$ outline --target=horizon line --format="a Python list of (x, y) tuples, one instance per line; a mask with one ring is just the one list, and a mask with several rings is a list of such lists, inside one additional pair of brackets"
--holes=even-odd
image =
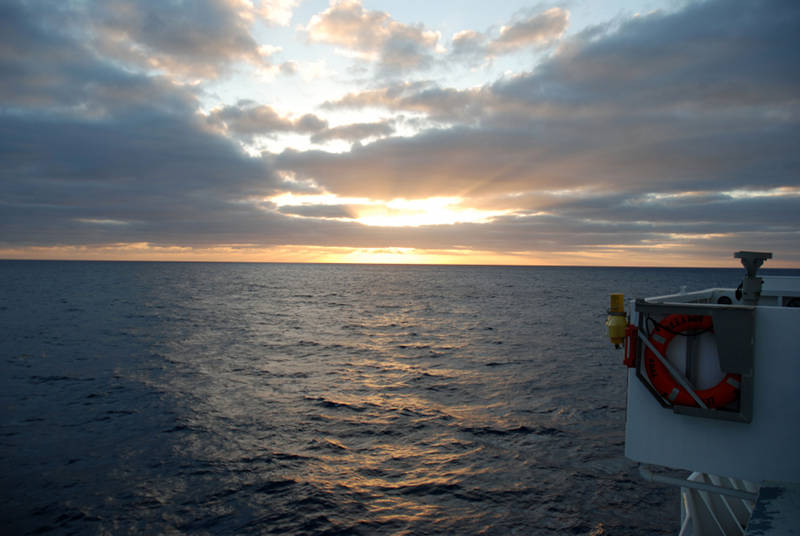
[[(172, 260), (156, 259), (98, 259), (94, 258), (78, 259), (38, 258), (0, 258), (0, 262), (65, 262), (132, 263), (215, 264), (259, 264), (356, 266), (393, 266), (416, 267), (477, 267), (520, 268), (612, 268), (629, 269), (633, 268), (650, 269), (744, 269), (743, 265), (733, 266), (706, 266), (688, 265), (684, 266), (668, 265), (626, 265), (552, 264), (491, 264), (469, 263), (411, 263), (389, 262), (345, 262), (301, 261), (214, 260), (176, 259)], [(762, 266), (758, 270), (800, 270), (800, 266)]]

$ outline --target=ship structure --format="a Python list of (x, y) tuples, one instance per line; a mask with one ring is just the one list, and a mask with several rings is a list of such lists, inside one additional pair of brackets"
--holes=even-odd
[[(714, 288), (646, 298), (632, 299), (625, 303), (624, 296), (612, 294), (607, 324), (611, 341), (623, 350), (628, 375), (625, 455), (640, 464), (639, 471), (646, 480), (681, 487), (680, 536), (781, 535), (800, 534), (800, 277), (759, 276), (758, 269), (773, 255), (764, 252), (740, 251), (733, 256), (741, 260), (746, 272), (738, 288)], [(680, 477), (672, 476), (676, 471), (683, 472)]]

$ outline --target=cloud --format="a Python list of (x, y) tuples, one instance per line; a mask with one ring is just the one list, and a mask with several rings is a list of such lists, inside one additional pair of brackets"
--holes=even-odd
[(497, 36), (493, 38), (488, 33), (483, 33), (472, 30), (464, 30), (456, 33), (452, 38), (451, 59), (483, 60), (497, 56), (514, 52), (527, 47), (541, 48), (549, 45), (560, 39), (566, 30), (569, 20), (569, 11), (558, 7), (554, 7), (532, 15), (523, 16), (519, 14), (507, 25), (501, 27)]
[(281, 63), (279, 68), (281, 73), (288, 76), (292, 76), (298, 73), (298, 64), (293, 61), (288, 61)]
[(268, 22), (284, 26), (290, 23), (293, 13), (295, 7), (300, 4), (301, 0), (257, 0), (250, 2), (231, 2), (239, 11), (241, 16), (252, 19), (252, 18), (259, 17)]
[[(33, 109), (86, 114), (92, 116), (102, 116), (110, 108), (121, 106), (131, 109), (149, 100), (146, 93), (152, 92), (162, 96), (157, 105), (165, 108), (185, 110), (192, 107), (193, 96), (168, 91), (164, 80), (142, 78), (94, 58), (92, 52), (78, 40), (68, 34), (70, 14), (59, 11), (58, 6), (44, 6), (31, 3), (4, 2), (0, 6), (0, 34), (2, 41), (2, 53), (0, 57), (0, 96), (3, 110), (18, 110)], [(41, 17), (42, 9), (46, 16)]]
[[(261, 20), (275, 24), (288, 24), (297, 0), (265, 0), (253, 2), (234, 0), (145, 0), (134, 2), (123, 0), (89, 0), (70, 20), (76, 31), (87, 34), (92, 47), (100, 54), (146, 72), (156, 71), (182, 80), (210, 79), (217, 78), (237, 62), (247, 62), (259, 67), (269, 67), (272, 63), (270, 51), (274, 48), (260, 46), (252, 35), (250, 29), (255, 20)], [(50, 9), (61, 10), (55, 4)]]
[[(196, 88), (173, 81), (175, 77), (220, 76), (231, 62), (250, 61), (249, 21), (227, 3), (207, 3), (169, 23), (175, 28), (220, 10), (220, 28), (210, 30), (208, 43), (221, 45), (207, 57), (194, 35), (168, 37), (165, 28), (145, 28), (140, 18), (151, 12), (161, 17), (179, 4), (108, 4), (95, 12), (70, 10), (78, 4), (6, 1), (0, 7), (0, 244), (3, 248), (113, 246), (147, 243), (164, 249), (244, 244), (248, 247), (295, 244), (321, 247), (471, 249), (523, 255), (527, 251), (580, 256), (675, 250), (725, 259), (736, 249), (770, 249), (800, 264), (800, 156), (795, 147), (800, 135), (800, 52), (794, 45), (800, 10), (794, 3), (754, 2), (732, 8), (725, 2), (707, 1), (669, 14), (657, 13), (560, 39), (558, 47), (532, 71), (469, 89), (448, 88), (435, 80), (397, 83), (347, 94), (322, 105), (325, 110), (376, 108), (390, 113), (387, 119), (331, 126), (317, 114), (282, 115), (269, 105), (244, 100), (202, 115)], [(486, 223), (371, 228), (352, 220), (356, 205), (269, 204), (270, 197), (293, 190), (377, 200), (459, 197), (461, 207), (511, 211)], [(390, 68), (391, 41), (380, 32), (404, 36), (391, 19), (353, 3), (333, 4), (325, 13), (343, 10), (355, 15), (352, 30), (367, 32), (350, 42), (325, 41), (363, 54), (374, 53), (375, 63)], [(282, 132), (303, 133), (320, 143), (336, 139), (354, 142), (351, 152), (291, 151), (252, 158), (242, 152), (235, 139)], [(532, 17), (507, 24), (505, 47), (536, 46)], [(434, 56), (437, 42), (420, 40), (421, 27), (408, 27), (414, 60), (402, 65), (417, 68)], [(401, 113), (420, 118), (437, 128), (392, 137)], [(111, 40), (118, 29), (120, 49), (85, 37), (98, 28)], [(487, 46), (491, 39), (463, 33), (458, 46)], [(161, 58), (163, 76), (141, 63), (149, 57)], [(121, 16), (123, 6), (134, 11), (130, 21)], [(367, 145), (356, 143), (369, 138), (382, 138)]]
[(119, 118), (100, 122), (36, 117), (4, 118), (0, 131), (3, 183), (2, 210), (3, 241), (36, 244), (133, 241), (196, 243), (216, 243), (242, 240), (249, 230), (264, 224), (265, 217), (240, 201), (254, 195), (265, 195), (274, 191), (276, 180), (264, 165), (245, 156), (228, 140), (204, 131), (201, 126), (179, 118), (155, 112), (136, 121)]
[(298, 118), (292, 118), (281, 116), (270, 106), (260, 105), (251, 101), (240, 101), (236, 106), (227, 106), (213, 110), (207, 115), (209, 124), (222, 128), (226, 131), (249, 140), (256, 135), (268, 135), (281, 132), (314, 133), (327, 129), (327, 122), (313, 114), (306, 114)]
[(519, 15), (507, 25), (501, 27), (498, 36), (492, 38), (487, 34), (466, 30), (456, 33), (452, 39), (452, 48), (446, 60), (439, 34), (420, 25), (406, 25), (398, 22), (385, 12), (365, 10), (359, 0), (333, 0), (329, 8), (313, 17), (305, 28), (309, 41), (336, 45), (359, 58), (377, 63), (379, 74), (386, 75), (400, 74), (428, 68), (439, 62), (481, 60), (503, 54), (507, 54), (526, 47), (542, 47), (551, 44), (563, 35), (569, 20), (569, 12), (556, 6), (540, 13), (524, 16)]
[(494, 54), (507, 53), (528, 46), (541, 46), (546, 45), (561, 37), (567, 28), (569, 17), (569, 12), (559, 7), (553, 7), (539, 14), (518, 20), (507, 26), (501, 27), (499, 36), (491, 41), (488, 46), (489, 53)]
[[(755, 247), (769, 236), (776, 247), (800, 246), (800, 198), (782, 189), (799, 187), (800, 157), (793, 144), (800, 136), (800, 50), (790, 44), (800, 21), (800, 9), (794, 3), (754, 2), (732, 12), (725, 2), (703, 2), (670, 14), (657, 13), (628, 20), (611, 29), (594, 28), (564, 42), (555, 53), (533, 71), (473, 89), (450, 89), (431, 82), (398, 84), (351, 93), (322, 105), (327, 109), (369, 108), (418, 113), (442, 125), (408, 138), (389, 138), (342, 154), (285, 152), (271, 161), (278, 167), (312, 179), (333, 193), (381, 198), (459, 195), (485, 207), (514, 207), (523, 212), (480, 228), (493, 231), (495, 243), (484, 242), (477, 228), (468, 232), (475, 247), (528, 247), (552, 234), (552, 244), (598, 245), (612, 240), (627, 244), (685, 243), (713, 233), (727, 249), (739, 238)], [(736, 190), (757, 192), (778, 189), (775, 197), (734, 198), (725, 192)], [(685, 192), (706, 192), (695, 197), (669, 197)], [(464, 33), (464, 47), (477, 36)], [(548, 194), (555, 188), (564, 194)]]
[(1, 85), (0, 128), (0, 221), (2, 243), (37, 245), (136, 242), (189, 243), (214, 243), (238, 241), (259, 229), (279, 226), (281, 220), (243, 201), (273, 193), (279, 180), (262, 160), (247, 157), (234, 141), (211, 130), (199, 114), (197, 99), (189, 90), (162, 77), (133, 73), (99, 57), (80, 44), (81, 36), (70, 33), (68, 26), (52, 27), (50, 16), (61, 17), (58, 13), (42, 18), (31, 4), (4, 4), (0, 25), (12, 27), (13, 32), (3, 34), (2, 50), (7, 52), (0, 61), (0, 80), (14, 79), (17, 91)]
[(592, 106), (598, 111), (610, 114), (681, 108), (707, 114), (723, 112), (727, 106), (740, 107), (751, 105), (789, 103), (800, 78), (797, 67), (800, 51), (789, 44), (798, 19), (798, 7), (790, 2), (762, 1), (749, 3), (745, 8), (732, 11), (723, 2), (707, 2), (691, 5), (682, 11), (671, 14), (658, 13), (634, 18), (622, 24), (616, 32), (604, 33), (595, 28), (586, 31), (561, 47), (557, 55), (534, 72), (517, 78), (509, 83), (502, 82), (495, 85), (498, 97), (515, 99), (532, 105), (544, 102), (565, 112)]
[(300, 153), (287, 151), (275, 159), (275, 165), (313, 179), (331, 191), (345, 195), (400, 196), (405, 192), (410, 196), (511, 194), (539, 189), (588, 187), (616, 191), (675, 191), (743, 187), (777, 187), (795, 184), (800, 164), (800, 156), (792, 150), (792, 142), (800, 133), (797, 123), (750, 130), (751, 122), (741, 122), (732, 130), (730, 124), (681, 119), (665, 125), (655, 125), (641, 119), (609, 121), (602, 117), (597, 119), (522, 121), (512, 124), (493, 123), (479, 127), (433, 130), (408, 138), (392, 138), (378, 141), (345, 154), (333, 154), (315, 151)]
[(300, 205), (296, 206), (283, 206), (279, 208), (279, 212), (286, 214), (300, 216), (308, 218), (321, 218), (325, 219), (348, 218), (352, 218), (352, 215), (346, 207), (339, 205), (325, 205), (319, 206)]
[(427, 30), (421, 25), (406, 25), (395, 20), (386, 12), (364, 10), (360, 0), (332, 0), (328, 9), (313, 16), (305, 28), (309, 41), (336, 45), (355, 54), (360, 58), (376, 62), (381, 72), (385, 74), (401, 73), (429, 66), (435, 53), (440, 36), (437, 32)]
[[(478, 88), (462, 89), (445, 88), (433, 83), (397, 84), (350, 94), (322, 105), (328, 109), (373, 107), (422, 113), (436, 120), (496, 127), (504, 124), (516, 128), (531, 122), (551, 128), (568, 129), (571, 124), (606, 124), (612, 135), (624, 134), (627, 127), (633, 140), (662, 138), (699, 137), (715, 132), (733, 136), (732, 127), (751, 131), (754, 124), (779, 129), (795, 124), (799, 110), (795, 95), (800, 82), (800, 50), (789, 45), (799, 11), (792, 3), (759, 2), (733, 14), (721, 2), (706, 2), (672, 14), (657, 14), (631, 19), (609, 34), (594, 28), (564, 43), (554, 55), (531, 71)], [(580, 137), (579, 127), (571, 132)]]
[(454, 57), (478, 57), (482, 59), (486, 54), (487, 50), (487, 38), (485, 34), (472, 30), (463, 30), (455, 34), (452, 38), (450, 55)]
[[(245, 230), (253, 223), (249, 218), (259, 214), (241, 203), (241, 199), (273, 192), (277, 182), (270, 170), (259, 161), (247, 157), (229, 140), (207, 131), (193, 120), (152, 110), (146, 115), (140, 110), (137, 118), (121, 116), (98, 121), (37, 116), (5, 117), (0, 129), (3, 187), (4, 240), (37, 243), (70, 242), (105, 237), (138, 241), (166, 240), (168, 236), (206, 243), (227, 229)], [(112, 220), (129, 224), (124, 226), (102, 224)], [(95, 225), (87, 225), (88, 220), (95, 220)]]
[[(794, 121), (797, 116), (796, 88), (800, 85), (800, 50), (790, 44), (798, 14), (795, 5), (775, 1), (754, 3), (732, 14), (721, 2), (704, 2), (673, 14), (656, 13), (631, 19), (609, 33), (595, 27), (561, 44), (557, 52), (530, 72), (502, 79), (480, 88), (461, 89), (445, 88), (433, 82), (396, 84), (382, 88), (350, 93), (339, 99), (323, 103), (328, 109), (372, 107), (424, 113), (436, 120), (472, 124), (476, 122), (541, 120), (578, 121), (603, 117), (611, 121), (634, 120), (657, 127), (662, 119), (668, 127), (684, 119), (717, 127), (720, 123), (754, 121), (778, 125)], [(463, 39), (466, 44), (478, 38), (467, 32)]]
[(378, 108), (399, 112), (411, 112), (423, 114), (432, 121), (472, 123), (486, 114), (493, 98), (490, 92), (482, 88), (462, 90), (441, 87), (434, 82), (417, 81), (400, 83), (381, 88), (348, 93), (336, 100), (324, 102), (321, 107), (328, 110), (345, 109)]
[(375, 137), (380, 138), (388, 136), (394, 133), (393, 121), (387, 120), (378, 122), (349, 124), (321, 130), (311, 136), (311, 141), (315, 143), (323, 143), (333, 140), (343, 140), (352, 143), (358, 143), (365, 139)]
[(491, 181), (497, 187), (496, 175), (504, 170), (499, 164), (504, 158), (519, 152), (528, 145), (525, 139), (512, 136), (491, 136), (484, 132), (464, 129), (460, 131), (433, 131), (410, 138), (389, 138), (361, 147), (355, 147), (350, 153), (336, 154), (319, 151), (298, 152), (287, 151), (270, 160), (279, 169), (291, 170), (302, 178), (312, 178), (329, 191), (348, 196), (363, 195), (387, 200), (397, 197), (417, 198), (453, 194), (460, 195)]

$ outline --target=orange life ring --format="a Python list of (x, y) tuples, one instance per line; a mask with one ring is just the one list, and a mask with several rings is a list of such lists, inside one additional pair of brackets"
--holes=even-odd
[[(670, 343), (677, 334), (689, 331), (702, 331), (713, 330), (713, 326), (711, 316), (679, 314), (673, 314), (664, 318), (655, 328), (649, 338), (649, 342), (665, 357)], [(661, 396), (675, 405), (690, 406), (698, 407), (696, 400), (675, 380), (664, 365), (648, 347), (644, 356), (645, 368), (652, 384)], [(740, 384), (740, 375), (728, 373), (716, 386), (695, 392), (708, 408), (720, 408), (734, 401), (737, 397)]]

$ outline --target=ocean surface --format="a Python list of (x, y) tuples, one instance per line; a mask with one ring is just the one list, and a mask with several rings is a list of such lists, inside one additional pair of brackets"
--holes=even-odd
[[(626, 376), (621, 354), (607, 342), (604, 325), (609, 291), (642, 297), (714, 286), (735, 287), (741, 279), (742, 269), (669, 269), (2, 261), (0, 265), (0, 528), (3, 534), (277, 534), (295, 535), (554, 534), (604, 535), (675, 534), (680, 520), (678, 490), (644, 483), (623, 455)], [(779, 275), (798, 271), (764, 270)]]

